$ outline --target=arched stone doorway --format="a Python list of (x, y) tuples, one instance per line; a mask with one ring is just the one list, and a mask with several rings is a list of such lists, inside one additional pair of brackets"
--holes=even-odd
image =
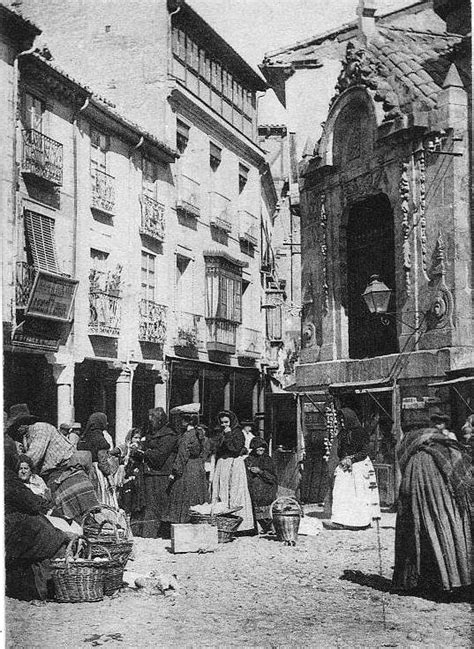
[(394, 312), (396, 307), (395, 288), (396, 284), (393, 210), (386, 194), (380, 193), (353, 204), (349, 209), (347, 227), (347, 287), (349, 355), (351, 359), (359, 359), (398, 353), (398, 344), (396, 322), (392, 317), (388, 324), (383, 324), (379, 318), (374, 318), (369, 312), (361, 296), (365, 289), (371, 276), (377, 274), (393, 291), (388, 311)]

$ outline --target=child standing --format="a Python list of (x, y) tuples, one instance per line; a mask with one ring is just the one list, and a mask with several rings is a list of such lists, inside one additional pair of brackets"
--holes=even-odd
[(245, 462), (247, 470), (248, 486), (254, 512), (254, 518), (259, 523), (263, 533), (269, 532), (271, 528), (272, 522), (270, 511), (271, 504), (275, 500), (277, 491), (277, 478), (274, 464), (268, 453), (268, 445), (261, 437), (253, 437), (250, 442), (250, 454), (246, 457)]

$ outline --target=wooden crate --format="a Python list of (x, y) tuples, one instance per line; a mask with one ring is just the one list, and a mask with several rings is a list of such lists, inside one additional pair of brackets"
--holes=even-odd
[(206, 523), (201, 523), (197, 524), (171, 524), (171, 548), (173, 553), (202, 552), (213, 551), (217, 549), (218, 545), (218, 530), (216, 526), (212, 526)]

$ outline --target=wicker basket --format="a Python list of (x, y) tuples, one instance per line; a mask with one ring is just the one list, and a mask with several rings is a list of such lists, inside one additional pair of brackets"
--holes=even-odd
[[(124, 567), (128, 560), (133, 549), (133, 540), (125, 538), (126, 531), (119, 527), (115, 522), (107, 520), (100, 523), (93, 521), (94, 524), (85, 525), (85, 522), (92, 512), (88, 512), (83, 519), (83, 524), (84, 534), (92, 546), (92, 557), (103, 556), (107, 553), (103, 550), (107, 550), (110, 554), (111, 559), (120, 562)], [(102, 509), (108, 509), (114, 512), (116, 511), (107, 506), (103, 506)], [(103, 529), (107, 524), (111, 527), (110, 531)]]
[[(111, 562), (107, 560), (102, 562), (94, 561), (91, 557), (91, 546), (84, 537), (77, 537), (69, 542), (66, 552), (65, 558), (52, 560), (51, 565), (52, 577), (55, 593), (55, 599), (60, 602), (76, 603), (83, 602), (95, 602), (103, 599), (104, 591), (104, 580), (105, 572)], [(80, 556), (84, 546), (88, 549), (86, 558)]]
[(209, 514), (201, 514), (191, 511), (190, 514), (191, 523), (207, 523), (214, 526), (217, 526), (218, 532), (218, 543), (225, 543), (232, 540), (236, 530), (244, 518), (230, 514), (221, 514), (217, 515)]
[(278, 540), (283, 541), (286, 545), (295, 546), (301, 518), (304, 514), (300, 505), (296, 499), (289, 497), (282, 497), (275, 500), (271, 505), (270, 512), (275, 530)]

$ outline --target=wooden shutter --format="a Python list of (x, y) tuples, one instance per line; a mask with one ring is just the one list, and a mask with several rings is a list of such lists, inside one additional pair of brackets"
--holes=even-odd
[(54, 273), (60, 274), (57, 258), (54, 231), (55, 222), (52, 218), (29, 211), (25, 211), (25, 229), (27, 241), (32, 257), (34, 266), (38, 270), (42, 270)]

